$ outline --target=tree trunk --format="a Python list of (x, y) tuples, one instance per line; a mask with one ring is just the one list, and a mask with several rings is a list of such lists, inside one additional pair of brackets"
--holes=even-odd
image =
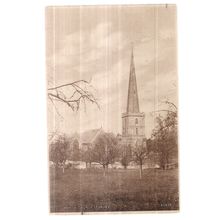
[(140, 178), (141, 180), (143, 175), (142, 166), (142, 162), (140, 165)]
[(103, 175), (106, 176), (106, 167), (107, 166), (103, 165), (104, 172)]
[(65, 164), (63, 164), (62, 167), (62, 173), (66, 172), (65, 171)]
[(164, 160), (166, 160), (165, 156), (165, 152), (162, 152), (161, 155), (161, 160), (160, 158), (161, 163), (160, 161), (162, 169), (165, 170), (166, 168), (166, 161)]
[(165, 156), (166, 160), (166, 168), (168, 168), (169, 161), (168, 154), (167, 152), (166, 154), (166, 158)]

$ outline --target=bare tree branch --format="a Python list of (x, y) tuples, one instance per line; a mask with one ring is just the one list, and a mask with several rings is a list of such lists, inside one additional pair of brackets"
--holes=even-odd
[(79, 80), (77, 81), (76, 81), (69, 83), (61, 85), (56, 87), (48, 88), (48, 90), (54, 90), (64, 87), (77, 84), (78, 83), (83, 82), (89, 84), (89, 82), (85, 80)]
[(63, 119), (62, 115), (60, 114), (55, 104), (54, 105), (53, 99), (49, 96), (48, 96), (50, 101), (51, 101), (58, 115)]
[[(85, 108), (86, 104), (86, 100), (87, 101), (93, 104), (96, 104), (99, 109), (100, 107), (97, 100), (91, 91), (88, 90), (87, 85), (89, 85), (92, 87), (88, 81), (84, 80), (79, 80), (73, 82), (53, 87), (49, 88), (48, 89), (48, 97), (51, 101), (55, 107), (55, 101), (58, 101), (63, 103), (70, 107), (72, 111), (76, 111), (80, 108), (81, 100), (83, 103)], [(70, 93), (72, 94), (67, 94)]]
[(175, 113), (176, 115), (176, 112), (171, 110), (161, 109), (163, 110), (158, 110), (153, 112), (162, 112)]
[(178, 109), (176, 105), (174, 103), (170, 102), (168, 101), (169, 100), (165, 101), (165, 103), (174, 107), (176, 111)]

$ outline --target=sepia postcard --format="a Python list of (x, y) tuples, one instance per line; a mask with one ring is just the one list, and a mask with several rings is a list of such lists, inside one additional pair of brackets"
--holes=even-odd
[(176, 5), (162, 5), (115, 5), (79, 6), (46, 6), (46, 56), (48, 119), (48, 153), (50, 205), (50, 213), (76, 214), (95, 213), (166, 211), (179, 211), (178, 130), (178, 94), (177, 71), (177, 48)]

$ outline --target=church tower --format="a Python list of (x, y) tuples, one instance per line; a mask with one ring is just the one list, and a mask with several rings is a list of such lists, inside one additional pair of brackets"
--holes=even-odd
[(124, 113), (122, 113), (122, 140), (124, 144), (129, 144), (133, 145), (137, 140), (142, 139), (145, 137), (145, 114), (139, 111), (139, 103), (137, 85), (136, 78), (134, 60), (133, 49), (132, 47), (131, 59), (130, 68), (129, 83), (128, 87), (127, 106), (127, 111)]

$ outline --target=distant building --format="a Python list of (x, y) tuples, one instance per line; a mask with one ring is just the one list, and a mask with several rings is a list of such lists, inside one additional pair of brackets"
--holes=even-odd
[(79, 148), (85, 150), (92, 147), (99, 136), (105, 133), (103, 129), (101, 128), (97, 129), (94, 129), (88, 130), (79, 134), (78, 133), (74, 133), (71, 137), (70, 140), (71, 146), (73, 145), (74, 141), (76, 141), (77, 140), (79, 144)]
[(137, 140), (141, 140), (146, 137), (145, 136), (145, 113), (141, 112), (140, 113), (139, 104), (138, 94), (137, 83), (136, 78), (134, 61), (133, 48), (132, 49), (131, 58), (130, 69), (129, 82), (128, 89), (127, 104), (127, 108), (125, 113), (122, 113), (122, 130), (121, 143), (127, 145), (134, 145)]
[(85, 150), (92, 147), (99, 136), (105, 133), (103, 129), (101, 128), (97, 129), (93, 129), (86, 131), (81, 134), (80, 133), (79, 139), (80, 147), (81, 149), (85, 149)]

